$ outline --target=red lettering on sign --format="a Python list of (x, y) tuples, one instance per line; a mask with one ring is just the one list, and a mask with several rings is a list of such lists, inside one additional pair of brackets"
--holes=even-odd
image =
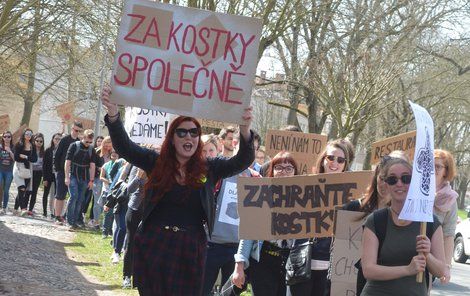
[(134, 14), (127, 14), (132, 18), (137, 18), (138, 20), (136, 24), (135, 25), (124, 38), (124, 40), (131, 42), (138, 43), (142, 43), (142, 40), (131, 37), (132, 34), (141, 26), (144, 21), (146, 17), (142, 15)]

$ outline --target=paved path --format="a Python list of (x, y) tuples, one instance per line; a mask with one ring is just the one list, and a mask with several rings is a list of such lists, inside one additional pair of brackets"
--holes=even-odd
[[(14, 216), (10, 213), (0, 216), (0, 295), (106, 295), (119, 295), (118, 291), (111, 291), (114, 287), (101, 284), (95, 279), (87, 275), (80, 270), (80, 266), (97, 263), (79, 262), (75, 261), (73, 255), (66, 252), (65, 247), (73, 243), (74, 233), (69, 232), (64, 226), (56, 226), (49, 220), (41, 218), (26, 218)], [(38, 213), (42, 213), (42, 202), (39, 197), (35, 208)], [(10, 200), (11, 208), (13, 208), (12, 200)]]

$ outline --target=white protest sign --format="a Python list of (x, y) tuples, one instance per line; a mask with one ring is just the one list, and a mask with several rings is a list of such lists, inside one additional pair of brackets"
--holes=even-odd
[(130, 139), (136, 143), (143, 144), (161, 145), (163, 142), (166, 135), (171, 118), (169, 113), (152, 110), (144, 109), (133, 107), (127, 107), (125, 117), (125, 128), (129, 135)]
[(432, 119), (428, 112), (422, 107), (409, 101), (411, 107), (413, 111), (415, 119), (417, 132), (412, 177), (405, 203), (398, 219), (423, 222), (433, 222), (433, 208), (436, 189), (435, 181), (434, 162), (434, 127)]
[(239, 218), (237, 206), (238, 205), (237, 196), (237, 183), (233, 182), (225, 182), (225, 189), (223, 195), (219, 195), (219, 197), (222, 197), (222, 201), (218, 220), (220, 222), (238, 226), (239, 224)]
[(244, 109), (250, 105), (251, 93), (254, 82), (262, 23), (261, 19), (225, 14), (144, 0), (126, 0), (117, 39), (117, 45), (111, 82), (113, 102), (125, 105), (163, 111), (170, 113), (233, 123), (243, 123)]

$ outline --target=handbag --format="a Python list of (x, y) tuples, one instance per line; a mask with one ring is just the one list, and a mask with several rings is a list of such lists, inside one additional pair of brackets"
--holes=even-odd
[(17, 169), (18, 175), (20, 178), (25, 179), (29, 179), (32, 177), (31, 170), (26, 168), (24, 164), (25, 163), (16, 162)]
[(310, 240), (305, 241), (307, 242), (293, 246), (289, 254), (286, 264), (286, 285), (292, 285), (310, 280), (311, 274), (311, 262), (313, 246), (313, 242)]

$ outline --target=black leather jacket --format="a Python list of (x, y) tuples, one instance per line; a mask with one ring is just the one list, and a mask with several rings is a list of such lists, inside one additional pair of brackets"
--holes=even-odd
[[(200, 192), (201, 203), (205, 213), (209, 236), (211, 236), (215, 219), (215, 211), (216, 205), (214, 193), (214, 189), (217, 181), (240, 173), (250, 166), (254, 159), (253, 131), (251, 133), (250, 139), (247, 143), (242, 136), (240, 139), (240, 147), (238, 153), (231, 158), (217, 157), (212, 159), (208, 159), (208, 173), (206, 182)], [(112, 140), (113, 147), (122, 158), (145, 171), (149, 174), (152, 170), (159, 154), (153, 150), (141, 147), (130, 140), (120, 119), (110, 123), (107, 115), (105, 115), (105, 122)], [(144, 202), (144, 212), (142, 220), (143, 225), (147, 218), (158, 204), (148, 202)], [(146, 192), (146, 196), (152, 195), (152, 192)]]

